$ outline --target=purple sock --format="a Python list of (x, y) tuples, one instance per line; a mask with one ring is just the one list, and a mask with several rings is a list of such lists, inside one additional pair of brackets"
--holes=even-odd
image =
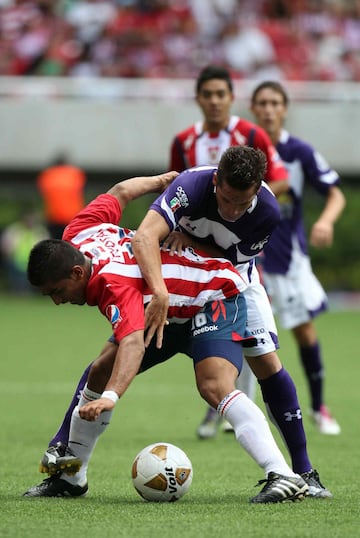
[(316, 342), (313, 346), (301, 347), (299, 349), (301, 360), (306, 376), (311, 396), (312, 408), (315, 411), (319, 411), (320, 407), (323, 402), (323, 378), (324, 376), (320, 345)]
[(78, 404), (81, 393), (85, 386), (88, 376), (88, 375), (92, 362), (86, 369), (83, 373), (81, 378), (75, 391), (71, 402), (67, 410), (61, 425), (54, 437), (50, 441), (48, 446), (54, 446), (57, 442), (61, 442), (67, 445), (69, 436), (70, 425), (72, 413), (74, 409)]
[(306, 442), (306, 438), (303, 426), (301, 411), (298, 400), (295, 386), (290, 376), (283, 367), (279, 372), (264, 380), (259, 381), (261, 387), (263, 398), (268, 410), (270, 418), (279, 430), (288, 448), (291, 458), (293, 471), (300, 474), (309, 471), (312, 467), (307, 453)]

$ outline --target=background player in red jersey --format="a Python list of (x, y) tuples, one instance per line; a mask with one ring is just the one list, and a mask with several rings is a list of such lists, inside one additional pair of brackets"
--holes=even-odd
[(288, 190), (288, 173), (269, 137), (263, 128), (248, 120), (235, 115), (231, 115), (231, 110), (234, 100), (233, 82), (227, 69), (217, 66), (208, 66), (201, 71), (196, 81), (196, 101), (202, 112), (203, 118), (176, 135), (171, 144), (169, 169), (180, 172), (193, 166), (210, 165), (217, 166), (221, 156), (228, 147), (239, 145), (248, 145), (264, 151), (267, 161), (267, 168), (265, 179), (270, 184), (275, 195)]
[[(144, 305), (151, 300), (152, 294), (142, 275), (132, 252), (131, 239), (134, 233), (118, 226), (125, 203), (122, 193), (126, 183), (114, 185), (107, 194), (100, 195), (75, 217), (65, 229), (64, 240), (49, 239), (37, 243), (31, 251), (28, 264), (28, 280), (57, 305), (64, 303), (96, 305), (111, 323), (114, 338), (118, 345), (109, 363), (103, 367), (98, 361), (91, 366), (88, 382), (72, 415), (69, 444), (75, 455), (83, 464), (73, 478), (65, 474), (55, 474), (23, 494), (28, 497), (77, 497), (87, 494), (87, 467), (98, 438), (108, 425), (116, 402), (125, 392), (138, 372), (145, 352), (144, 337), (145, 322)], [(194, 320), (190, 327), (184, 329), (188, 335), (188, 353), (193, 360), (197, 386), (202, 397), (211, 405), (217, 407), (219, 414), (224, 415), (238, 432), (236, 440), (263, 469), (267, 477), (266, 484), (260, 493), (252, 499), (253, 503), (270, 503), (302, 499), (308, 493), (308, 486), (304, 479), (291, 470), (277, 446), (262, 412), (246, 395), (235, 389), (235, 380), (241, 370), (242, 362), (241, 343), (245, 336), (247, 311), (244, 296), (240, 293), (247, 284), (227, 259), (202, 257), (191, 249), (185, 249), (180, 256), (175, 256), (168, 250), (160, 250), (164, 278), (170, 296), (168, 312), (169, 321)], [(253, 151), (253, 167), (257, 172), (256, 180), (260, 182), (266, 166), (264, 154)], [(173, 179), (176, 172), (153, 178), (155, 185)], [(132, 179), (139, 187), (146, 178)]]

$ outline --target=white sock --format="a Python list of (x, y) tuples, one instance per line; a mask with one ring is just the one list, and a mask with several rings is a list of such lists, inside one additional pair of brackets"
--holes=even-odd
[(225, 397), (218, 406), (217, 410), (220, 415), (225, 417), (226, 419), (233, 427), (237, 441), (265, 472), (266, 477), (270, 471), (287, 476), (297, 476), (289, 466), (277, 445), (273, 437), (265, 416), (259, 408), (243, 393), (238, 390), (235, 390)]
[(256, 378), (246, 360), (244, 359), (242, 369), (240, 374), (236, 380), (236, 388), (247, 395), (252, 401), (255, 401), (257, 382)]
[[(114, 411), (108, 411), (102, 412), (98, 418), (92, 422), (82, 419), (79, 414), (79, 408), (90, 400), (86, 387), (80, 400), (79, 405), (73, 410), (71, 421), (68, 445), (75, 455), (81, 459), (82, 465), (78, 473), (72, 476), (62, 473), (61, 478), (72, 484), (83, 486), (87, 483), (87, 471), (89, 462), (99, 437), (105, 430), (109, 424)], [(92, 397), (91, 400), (98, 399), (101, 395), (97, 394), (97, 398)], [(96, 393), (92, 393), (93, 397)]]

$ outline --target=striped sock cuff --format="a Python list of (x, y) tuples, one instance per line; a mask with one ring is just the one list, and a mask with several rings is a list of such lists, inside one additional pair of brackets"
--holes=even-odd
[(222, 416), (224, 416), (228, 410), (232, 405), (237, 400), (239, 396), (243, 394), (240, 390), (234, 390), (223, 398), (223, 399), (219, 404), (217, 408), (217, 412)]

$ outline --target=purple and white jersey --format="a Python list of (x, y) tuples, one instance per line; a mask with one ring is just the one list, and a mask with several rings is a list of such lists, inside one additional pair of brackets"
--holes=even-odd
[(218, 211), (215, 189), (212, 181), (216, 168), (207, 166), (201, 166), (184, 171), (173, 181), (163, 194), (159, 196), (150, 207), (163, 216), (171, 231), (176, 230), (186, 232), (205, 244), (211, 244), (223, 249), (225, 257), (235, 265), (247, 263), (260, 253), (269, 239), (280, 218), (279, 206), (275, 197), (264, 181), (250, 208), (235, 223), (223, 219)]
[(263, 266), (265, 271), (269, 273), (285, 274), (289, 271), (294, 251), (300, 251), (306, 256), (308, 251), (303, 219), (303, 193), (305, 182), (309, 184), (321, 194), (326, 196), (330, 187), (340, 184), (340, 179), (336, 171), (331, 168), (322, 155), (317, 152), (311, 145), (290, 135), (286, 130), (282, 130), (280, 139), (276, 147), (289, 173), (290, 191), (278, 197), (281, 210), (281, 222), (272, 235), (271, 240), (266, 245), (264, 249)]

